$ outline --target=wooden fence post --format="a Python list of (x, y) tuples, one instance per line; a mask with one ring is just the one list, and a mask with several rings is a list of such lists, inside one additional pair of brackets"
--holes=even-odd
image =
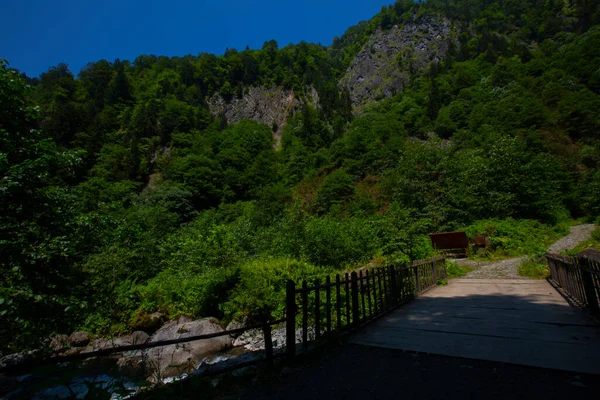
[(302, 290), (303, 288), (302, 295), (302, 339), (303, 349), (306, 350), (308, 349), (308, 300), (307, 281), (303, 279), (302, 286)]
[(336, 286), (336, 318), (337, 316), (336, 330), (338, 334), (340, 333), (342, 328), (341, 301), (341, 290), (340, 275), (336, 273), (336, 280), (335, 278)]
[(398, 304), (399, 300), (398, 302), (399, 297), (397, 291), (397, 286), (396, 275), (395, 266), (391, 265), (389, 269), (391, 275), (390, 276), (390, 289), (392, 297), (392, 301), (394, 305)]
[(351, 272), (351, 287), (352, 307), (353, 323), (357, 328), (360, 323), (359, 310), (358, 285), (357, 276), (357, 272)]
[(272, 366), (273, 364), (274, 359), (273, 354), (273, 350), (272, 333), (271, 326), (268, 322), (263, 325), (263, 332), (265, 344), (265, 351), (266, 359), (269, 365)]
[(592, 273), (590, 269), (589, 260), (584, 256), (579, 257), (579, 261), (584, 290), (588, 306), (591, 312), (596, 315), (600, 314), (600, 304), (599, 304), (593, 279)]
[(331, 334), (332, 327), (331, 318), (331, 281), (330, 276), (327, 276), (326, 279), (326, 331), (327, 335)]
[(416, 291), (415, 296), (421, 293), (421, 279), (419, 271), (419, 266), (418, 266), (416, 267), (415, 268), (415, 279)]
[(435, 285), (437, 285), (438, 280), (437, 277), (436, 260), (434, 259), (432, 259), (433, 277), (434, 282), (432, 283)]
[(315, 324), (315, 340), (320, 340), (321, 334), (321, 311), (320, 306), (321, 308), (320, 291), (321, 289), (320, 280), (317, 279), (315, 282), (315, 308), (314, 312)]
[(295, 284), (293, 280), (288, 280), (286, 287), (286, 352), (287, 356), (291, 359), (295, 357), (296, 352), (295, 343), (295, 315), (296, 311), (295, 296), (296, 292), (295, 288)]

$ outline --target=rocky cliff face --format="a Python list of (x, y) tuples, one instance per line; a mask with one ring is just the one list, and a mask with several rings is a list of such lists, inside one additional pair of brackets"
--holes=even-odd
[[(448, 50), (450, 43), (456, 39), (456, 31), (452, 29), (451, 22), (446, 18), (422, 17), (385, 31), (379, 30), (371, 37), (362, 50), (355, 58), (339, 83), (340, 88), (345, 87), (349, 90), (354, 110), (357, 114), (371, 103), (390, 97), (403, 90), (404, 86), (412, 79), (412, 75), (424, 69), (432, 62), (442, 60)], [(223, 113), (229, 123), (236, 123), (243, 119), (251, 119), (274, 127), (275, 148), (279, 146), (282, 129), (290, 117), (308, 102), (314, 107), (319, 107), (319, 96), (315, 88), (307, 88), (303, 95), (280, 87), (265, 88), (261, 87), (248, 87), (241, 98), (235, 97), (227, 101), (220, 95), (214, 95), (208, 102), (210, 111), (215, 117)]]
[(372, 36), (361, 51), (355, 58), (340, 81), (340, 87), (345, 87), (349, 90), (354, 109), (357, 114), (371, 103), (390, 97), (403, 90), (404, 86), (409, 82), (413, 74), (425, 68), (432, 62), (438, 62), (443, 59), (452, 41), (456, 39), (456, 31), (452, 29), (450, 21), (444, 18), (423, 17), (406, 23), (402, 26), (395, 26), (390, 30), (385, 31), (379, 30)]
[(251, 119), (274, 127), (275, 148), (278, 148), (282, 129), (286, 124), (288, 119), (308, 101), (314, 107), (319, 107), (319, 97), (317, 91), (313, 88), (308, 88), (307, 92), (310, 96), (306, 99), (301, 96), (296, 95), (293, 90), (289, 90), (278, 87), (267, 88), (257, 87), (251, 87), (246, 89), (243, 97), (239, 98), (235, 97), (227, 102), (221, 95), (216, 95), (209, 99), (208, 103), (210, 111), (215, 117), (223, 113), (229, 123), (236, 123), (243, 119)]

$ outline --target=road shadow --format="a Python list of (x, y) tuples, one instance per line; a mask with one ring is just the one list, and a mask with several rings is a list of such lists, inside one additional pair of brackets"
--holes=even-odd
[[(520, 359), (533, 358), (534, 362), (546, 363), (556, 357), (557, 362), (575, 365), (583, 359), (596, 363), (600, 358), (600, 331), (598, 325), (581, 310), (568, 304), (548, 285), (548, 292), (540, 285), (527, 295), (516, 289), (513, 293), (465, 294), (461, 296), (422, 297), (397, 309), (358, 331), (343, 337), (340, 344), (311, 355), (294, 368), (287, 368), (277, 378), (251, 385), (239, 396), (246, 399), (281, 398), (289, 399), (322, 398), (349, 399), (376, 398), (448, 398), (453, 399), (476, 398), (496, 399), (533, 398), (597, 398), (600, 391), (600, 375), (514, 364)], [(481, 360), (481, 358), (498, 357), (504, 362)], [(445, 351), (448, 355), (432, 354)]]

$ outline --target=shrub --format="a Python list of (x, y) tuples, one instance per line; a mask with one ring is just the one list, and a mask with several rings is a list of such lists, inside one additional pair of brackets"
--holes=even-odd
[(330, 266), (338, 269), (353, 264), (357, 264), (367, 261), (376, 254), (381, 246), (377, 226), (368, 220), (356, 218), (342, 221), (338, 221), (326, 218), (311, 218), (306, 223), (303, 234), (302, 256), (309, 262), (321, 266)]
[(544, 264), (538, 262), (531, 258), (527, 258), (521, 262), (521, 264), (519, 267), (519, 275), (526, 277), (538, 279), (543, 279), (547, 278), (550, 274), (548, 267)]
[(490, 240), (490, 250), (497, 255), (516, 256), (527, 254), (539, 256), (543, 255), (546, 250), (547, 246), (560, 237), (568, 234), (568, 226), (565, 224), (557, 225), (553, 227), (534, 220), (517, 220), (510, 218), (502, 220), (496, 219), (478, 221), (464, 229), (468, 237), (472, 237), (476, 235), (487, 235)]
[(134, 322), (139, 315), (158, 311), (172, 317), (184, 314), (194, 317), (223, 317), (221, 306), (226, 300), (238, 279), (239, 270), (235, 268), (224, 268), (222, 269), (210, 269), (202, 273), (193, 272), (189, 270), (174, 270), (170, 269), (164, 270), (146, 284), (135, 287), (136, 295), (140, 300), (139, 307), (131, 318), (130, 323)]
[(164, 258), (164, 264), (175, 270), (197, 271), (202, 272), (212, 268), (230, 267), (238, 265), (246, 259), (247, 255), (246, 251), (241, 247), (240, 238), (231, 224), (219, 224), (210, 213), (205, 213), (199, 218), (166, 239), (162, 249), (162, 254)]
[(252, 321), (263, 321), (267, 319), (275, 320), (283, 317), (285, 310), (285, 296), (287, 280), (292, 279), (298, 283), (301, 279), (310, 279), (321, 278), (331, 273), (331, 269), (316, 267), (308, 263), (288, 258), (262, 258), (244, 264), (240, 270), (238, 285), (233, 289), (230, 299), (224, 307), (227, 314), (233, 318), (247, 317)]
[(315, 204), (316, 208), (319, 213), (327, 213), (333, 205), (342, 204), (353, 196), (355, 188), (353, 179), (344, 170), (337, 170), (326, 177), (317, 190), (317, 196)]
[(600, 217), (596, 222), (596, 228), (592, 233), (592, 239), (595, 241), (600, 243)]
[(449, 279), (461, 277), (474, 270), (475, 268), (467, 266), (462, 266), (452, 262), (446, 261), (446, 268), (447, 274)]

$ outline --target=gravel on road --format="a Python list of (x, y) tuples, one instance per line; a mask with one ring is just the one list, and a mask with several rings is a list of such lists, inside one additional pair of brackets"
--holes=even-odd
[(591, 238), (592, 233), (595, 228), (595, 224), (584, 224), (571, 227), (570, 233), (553, 244), (548, 248), (548, 252), (553, 253), (559, 253), (563, 251), (572, 249), (576, 247), (581, 243)]
[[(477, 268), (463, 277), (469, 279), (528, 279), (519, 275), (518, 270), (521, 263), (527, 257), (516, 257), (497, 262), (487, 263), (478, 263), (471, 260), (453, 260), (461, 265), (475, 266)], [(548, 252), (557, 253), (575, 248), (576, 246), (590, 238), (595, 228), (595, 224), (585, 224), (571, 227), (569, 234), (548, 247)]]

